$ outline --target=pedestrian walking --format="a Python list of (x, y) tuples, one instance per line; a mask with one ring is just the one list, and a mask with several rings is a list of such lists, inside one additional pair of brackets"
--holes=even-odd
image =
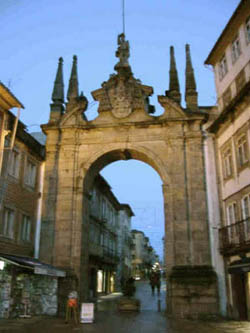
[(150, 284), (152, 292), (152, 295), (154, 295), (155, 289), (156, 287), (158, 295), (160, 295), (161, 280), (160, 271), (152, 271), (150, 275)]

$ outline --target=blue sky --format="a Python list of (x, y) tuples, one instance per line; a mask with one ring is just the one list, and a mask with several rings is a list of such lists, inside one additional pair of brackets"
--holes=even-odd
[[(114, 70), (117, 35), (122, 32), (122, 0), (103, 0), (0, 0), (0, 30), (1, 42), (0, 65), (0, 79), (26, 107), (22, 112), (21, 120), (27, 125), (30, 132), (39, 130), (39, 125), (48, 121), (49, 107), (58, 59), (61, 55), (64, 59), (64, 76), (66, 93), (73, 54), (78, 55), (78, 69), (80, 88), (88, 98), (92, 106), (87, 113), (88, 118), (95, 118), (97, 105), (92, 103), (91, 91), (98, 89)], [(157, 102), (157, 95), (163, 94), (168, 87), (169, 47), (174, 45), (182, 92), (184, 91), (185, 53), (185, 44), (189, 42), (196, 77), (200, 105), (216, 105), (216, 99), (212, 70), (204, 66), (204, 62), (210, 51), (239, 2), (239, 0), (125, 0), (126, 36), (130, 43), (130, 63), (135, 77), (140, 79), (143, 83), (154, 87), (154, 95), (150, 102), (156, 106), (156, 114), (160, 114), (162, 109)], [(143, 229), (150, 238), (153, 246), (160, 252), (162, 251), (160, 239), (163, 235), (163, 224), (161, 182), (156, 172), (142, 162), (132, 161), (127, 163), (117, 162), (104, 169), (103, 173), (120, 201), (129, 203), (137, 215), (134, 219), (133, 227)]]

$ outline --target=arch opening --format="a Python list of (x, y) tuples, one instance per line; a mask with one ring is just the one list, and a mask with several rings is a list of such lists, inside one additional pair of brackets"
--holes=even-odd
[[(143, 232), (150, 246), (158, 256), (162, 264), (165, 256), (163, 254), (163, 237), (165, 234), (164, 225), (164, 198), (162, 194), (162, 178), (160, 174), (161, 166), (158, 166), (156, 161), (139, 151), (132, 149), (117, 149), (105, 153), (97, 158), (92, 164), (89, 161), (89, 167), (84, 176), (84, 180), (83, 184), (84, 188), (83, 203), (83, 238), (86, 237), (86, 230), (89, 229), (89, 240), (83, 239), (82, 244), (89, 244), (88, 269), (91, 280), (96, 282), (94, 284), (89, 281), (89, 287), (104, 291), (107, 286), (106, 279), (113, 280), (112, 264), (108, 265), (103, 269), (91, 253), (92, 241), (90, 234), (93, 226), (93, 217), (91, 213), (91, 200), (96, 197), (96, 185), (95, 181), (101, 174), (111, 187), (113, 192), (122, 206), (124, 204), (129, 205), (135, 215), (139, 215), (137, 221), (131, 225), (131, 229)], [(120, 196), (121, 192), (117, 193), (117, 187), (125, 184), (117, 183), (114, 189), (112, 180), (115, 170), (124, 179), (128, 179), (137, 168), (137, 177), (133, 177), (133, 181), (130, 182), (130, 186), (136, 186), (135, 183), (138, 177), (138, 172), (142, 173), (142, 169), (147, 170), (146, 175), (140, 175), (145, 180), (138, 185), (144, 184), (150, 182), (148, 175), (151, 174), (151, 181), (155, 183), (154, 190), (157, 186), (157, 192), (158, 200), (157, 204), (152, 202), (153, 194), (149, 186), (139, 190), (135, 193), (140, 193), (143, 198), (143, 191), (149, 191), (151, 195), (146, 196), (147, 203), (141, 199), (134, 203), (135, 195), (131, 201), (128, 189), (126, 195)], [(138, 271), (140, 278), (148, 279), (154, 261), (151, 266), (140, 267), (140, 265), (131, 265), (130, 275), (138, 277)], [(156, 225), (157, 219), (162, 221)], [(110, 292), (113, 283), (110, 282)], [(126, 168), (129, 172), (124, 172)], [(92, 289), (89, 293), (93, 294)], [(132, 187), (129, 191), (133, 191)], [(111, 169), (108, 173), (109, 167)]]

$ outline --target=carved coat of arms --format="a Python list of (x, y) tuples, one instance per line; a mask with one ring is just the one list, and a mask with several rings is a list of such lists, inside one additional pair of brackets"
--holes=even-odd
[(130, 115), (132, 111), (132, 95), (128, 87), (125, 86), (125, 82), (123, 80), (119, 80), (117, 86), (109, 91), (109, 96), (112, 106), (112, 111), (113, 115), (117, 118), (124, 118)]

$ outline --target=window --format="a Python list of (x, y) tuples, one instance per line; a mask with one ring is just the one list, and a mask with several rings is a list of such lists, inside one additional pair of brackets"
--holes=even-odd
[(227, 223), (228, 225), (232, 225), (232, 224), (236, 223), (237, 219), (237, 207), (235, 202), (231, 204), (227, 207)]
[(35, 187), (36, 179), (36, 165), (30, 161), (28, 159), (26, 166), (25, 183), (27, 185), (32, 186), (30, 187)]
[(14, 217), (15, 213), (14, 210), (13, 210), (9, 208), (4, 208), (3, 219), (2, 233), (5, 237), (12, 238), (14, 237)]
[(226, 56), (224, 55), (219, 63), (219, 70), (218, 68), (219, 75), (219, 79), (222, 80), (224, 76), (225, 76), (228, 71)]
[(225, 107), (230, 103), (232, 98), (231, 93), (231, 89), (232, 88), (228, 87), (225, 92), (224, 92), (222, 96), (223, 102), (224, 107)]
[(23, 241), (30, 241), (31, 227), (31, 220), (29, 216), (25, 215), (23, 215), (22, 218), (21, 228), (20, 235), (20, 239)]
[(9, 169), (9, 174), (14, 177), (17, 178), (19, 177), (19, 169), (20, 155), (17, 151), (13, 150), (11, 153), (10, 151), (11, 155), (11, 161)]
[(237, 76), (235, 80), (237, 92), (238, 92), (242, 89), (245, 84), (246, 80), (245, 77), (245, 73), (244, 69), (242, 70), (241, 70), (239, 74)]
[(249, 194), (244, 197), (243, 196), (242, 203), (242, 217), (244, 220), (249, 218), (250, 216), (250, 194)]
[(232, 63), (236, 63), (235, 62), (239, 57), (241, 53), (240, 42), (238, 35), (233, 42), (231, 46), (232, 59)]
[(232, 155), (231, 148), (227, 148), (222, 155), (223, 163), (223, 171), (224, 179), (225, 179), (229, 178), (232, 174), (232, 169), (233, 171), (232, 164)]
[(242, 135), (237, 141), (237, 147), (238, 163), (239, 167), (241, 167), (245, 165), (245, 164), (248, 160), (248, 149), (246, 135)]
[(250, 43), (250, 17), (248, 17), (247, 21), (246, 19), (245, 29), (246, 35), (246, 39), (247, 43)]

